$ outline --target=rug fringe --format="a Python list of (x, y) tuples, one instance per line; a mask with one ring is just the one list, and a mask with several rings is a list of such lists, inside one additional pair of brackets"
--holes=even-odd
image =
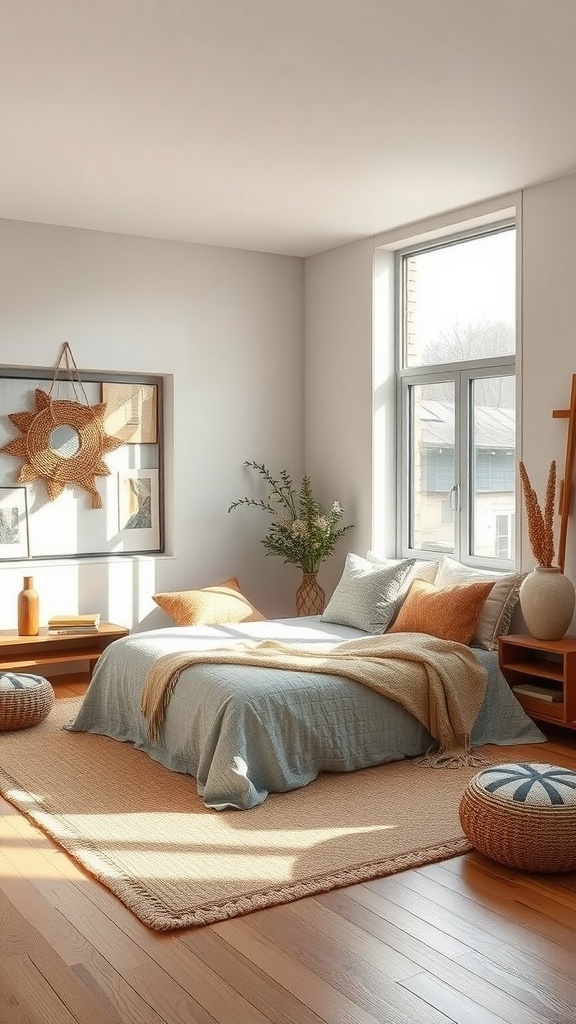
[(491, 763), (484, 756), (473, 750), (467, 743), (462, 751), (451, 750), (447, 751), (440, 748), (430, 748), (422, 755), (413, 759), (413, 763), (419, 767), (459, 769), (465, 767), (481, 767)]

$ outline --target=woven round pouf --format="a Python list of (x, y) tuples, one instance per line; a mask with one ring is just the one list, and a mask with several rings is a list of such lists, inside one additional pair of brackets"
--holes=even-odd
[(483, 769), (470, 781), (461, 799), (459, 811), (462, 828), (469, 841), (484, 855), (506, 866), (532, 872), (551, 873), (576, 870), (576, 772), (546, 763), (509, 763)]
[(49, 713), (54, 703), (55, 697), (54, 691), (51, 685), (45, 678), (35, 675), (6, 672), (0, 674), (0, 730), (14, 730), (32, 727), (43, 721)]

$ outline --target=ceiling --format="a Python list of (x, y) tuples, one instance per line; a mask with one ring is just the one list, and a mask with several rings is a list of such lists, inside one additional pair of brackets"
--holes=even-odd
[(567, 0), (0, 0), (0, 217), (301, 256), (309, 255), (437, 213), (576, 171), (576, 1)]

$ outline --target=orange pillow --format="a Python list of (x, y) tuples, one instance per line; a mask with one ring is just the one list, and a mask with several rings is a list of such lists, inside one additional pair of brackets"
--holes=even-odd
[(441, 588), (422, 580), (414, 580), (395, 620), (386, 632), (418, 632), (468, 645), (473, 636), (477, 621), (481, 613), (488, 595), (495, 581), (474, 583)]
[(180, 626), (264, 621), (265, 617), (255, 608), (242, 592), (237, 578), (231, 578), (217, 585), (197, 590), (156, 594), (152, 599)]

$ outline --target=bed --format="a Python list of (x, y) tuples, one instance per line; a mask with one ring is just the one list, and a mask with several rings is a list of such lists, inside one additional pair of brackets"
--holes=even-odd
[[(306, 647), (368, 636), (364, 631), (313, 616), (217, 626), (170, 627), (132, 635), (115, 641), (102, 654), (77, 717), (66, 727), (71, 731), (103, 734), (133, 744), (169, 769), (193, 776), (205, 805), (218, 810), (229, 808), (248, 809), (262, 803), (269, 793), (283, 793), (309, 784), (322, 772), (344, 772), (424, 754), (434, 742), (425, 728), (397, 703), (359, 683), (339, 676), (234, 665), (198, 664), (185, 669), (170, 696), (160, 737), (151, 742), (147, 722), (139, 709), (147, 673), (157, 659), (169, 653), (229, 646), (247, 641), (271, 639)], [(497, 651), (473, 650), (488, 674), (485, 698), (472, 732), (472, 744), (539, 743), (546, 737), (526, 715), (499, 670)]]

